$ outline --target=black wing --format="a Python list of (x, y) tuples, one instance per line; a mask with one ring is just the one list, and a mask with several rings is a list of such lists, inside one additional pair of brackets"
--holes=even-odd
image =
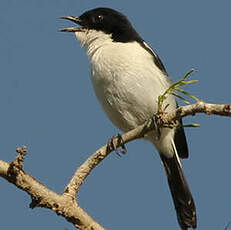
[[(176, 147), (178, 153), (181, 158), (187, 158), (188, 156), (188, 148), (186, 139), (184, 129), (182, 126), (182, 121), (181, 119), (179, 120), (181, 127), (177, 128), (175, 133), (174, 140)], [(141, 41), (140, 44), (145, 50), (146, 50), (153, 56), (154, 62), (159, 69), (166, 75), (167, 75), (167, 72), (162, 62), (159, 57), (154, 51), (145, 41)]]
[(141, 43), (140, 41), (140, 45), (146, 50), (153, 56), (154, 62), (159, 69), (166, 75), (167, 75), (167, 73), (165, 68), (162, 62), (159, 57), (149, 45), (144, 41), (142, 41)]

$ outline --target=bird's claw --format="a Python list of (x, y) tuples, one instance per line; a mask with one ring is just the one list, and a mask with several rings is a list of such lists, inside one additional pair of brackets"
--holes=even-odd
[(155, 130), (157, 140), (160, 140), (161, 134), (161, 132), (159, 123), (159, 119), (160, 119), (158, 115), (156, 114), (154, 114), (152, 118), (153, 125), (154, 127), (154, 132)]
[[(113, 137), (108, 141), (107, 146), (108, 150), (112, 151), (116, 151), (115, 152), (119, 157), (121, 157), (121, 154), (119, 153), (125, 154), (127, 151), (124, 143), (123, 142), (122, 136), (119, 133), (118, 135)], [(120, 149), (115, 146), (114, 139), (117, 138), (117, 145), (120, 145), (121, 147), (121, 149)]]

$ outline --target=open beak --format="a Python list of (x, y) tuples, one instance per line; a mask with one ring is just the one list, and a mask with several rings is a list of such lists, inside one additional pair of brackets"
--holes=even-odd
[[(83, 31), (83, 27), (67, 27), (69, 28), (65, 28), (58, 30), (61, 32), (76, 32)], [(71, 21), (81, 26), (81, 22), (80, 18), (72, 16), (63, 16), (59, 17), (62, 19), (66, 19)]]

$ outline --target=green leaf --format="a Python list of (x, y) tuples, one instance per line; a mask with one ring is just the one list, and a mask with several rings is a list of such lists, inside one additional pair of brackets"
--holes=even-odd
[[(167, 97), (166, 95), (169, 94), (173, 95), (178, 98), (185, 102), (186, 104), (190, 104), (189, 100), (186, 99), (177, 93), (178, 92), (196, 101), (200, 100), (195, 96), (181, 89), (180, 87), (186, 85), (196, 83), (199, 81), (197, 80), (187, 80), (190, 74), (194, 72), (194, 69), (192, 69), (188, 71), (182, 79), (172, 84), (163, 94), (158, 97), (158, 109), (161, 110), (162, 110), (162, 108), (163, 104)], [(168, 105), (167, 104), (164, 108), (164, 112), (167, 109)]]
[(183, 127), (191, 127), (195, 128), (200, 127), (200, 124), (196, 123), (191, 124), (183, 125)]
[(195, 71), (193, 68), (187, 72), (183, 78), (183, 80), (187, 79), (187, 77)]
[(192, 80), (188, 81), (182, 81), (183, 84), (191, 84), (199, 82), (199, 80)]
[(170, 93), (175, 96), (176, 97), (177, 97), (183, 101), (187, 104), (190, 104), (190, 102), (186, 99), (178, 94), (177, 94), (173, 92)]
[(193, 99), (196, 101), (200, 101), (199, 100), (196, 96), (192, 95), (185, 91), (179, 88), (175, 88), (175, 90)]
[(166, 106), (165, 104), (164, 111), (166, 111), (167, 107), (171, 104), (167, 104)]

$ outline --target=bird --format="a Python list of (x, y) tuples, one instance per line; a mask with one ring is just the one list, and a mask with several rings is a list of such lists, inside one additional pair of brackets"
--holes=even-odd
[[(102, 7), (98, 7), (87, 11), (79, 16), (64, 16), (60, 17), (76, 24), (72, 27), (60, 29), (61, 32), (69, 32), (74, 33), (78, 41), (85, 47), (86, 53), (89, 59), (91, 70), (91, 79), (95, 93), (104, 111), (113, 124), (121, 130), (125, 132), (135, 128), (154, 116), (158, 110), (158, 97), (161, 95), (171, 86), (172, 82), (162, 62), (157, 54), (139, 34), (125, 15), (114, 9)], [(187, 182), (184, 175), (180, 158), (188, 158), (188, 148), (182, 120), (178, 120), (178, 127), (168, 128), (160, 128), (160, 133), (158, 134), (157, 130), (151, 131), (143, 137), (152, 143), (156, 148), (158, 152), (166, 173), (169, 186), (176, 212), (179, 225), (182, 230), (197, 227), (197, 221), (195, 204)], [(163, 104), (167, 105), (166, 112), (174, 110), (178, 107), (176, 99), (174, 95), (168, 95)]]

